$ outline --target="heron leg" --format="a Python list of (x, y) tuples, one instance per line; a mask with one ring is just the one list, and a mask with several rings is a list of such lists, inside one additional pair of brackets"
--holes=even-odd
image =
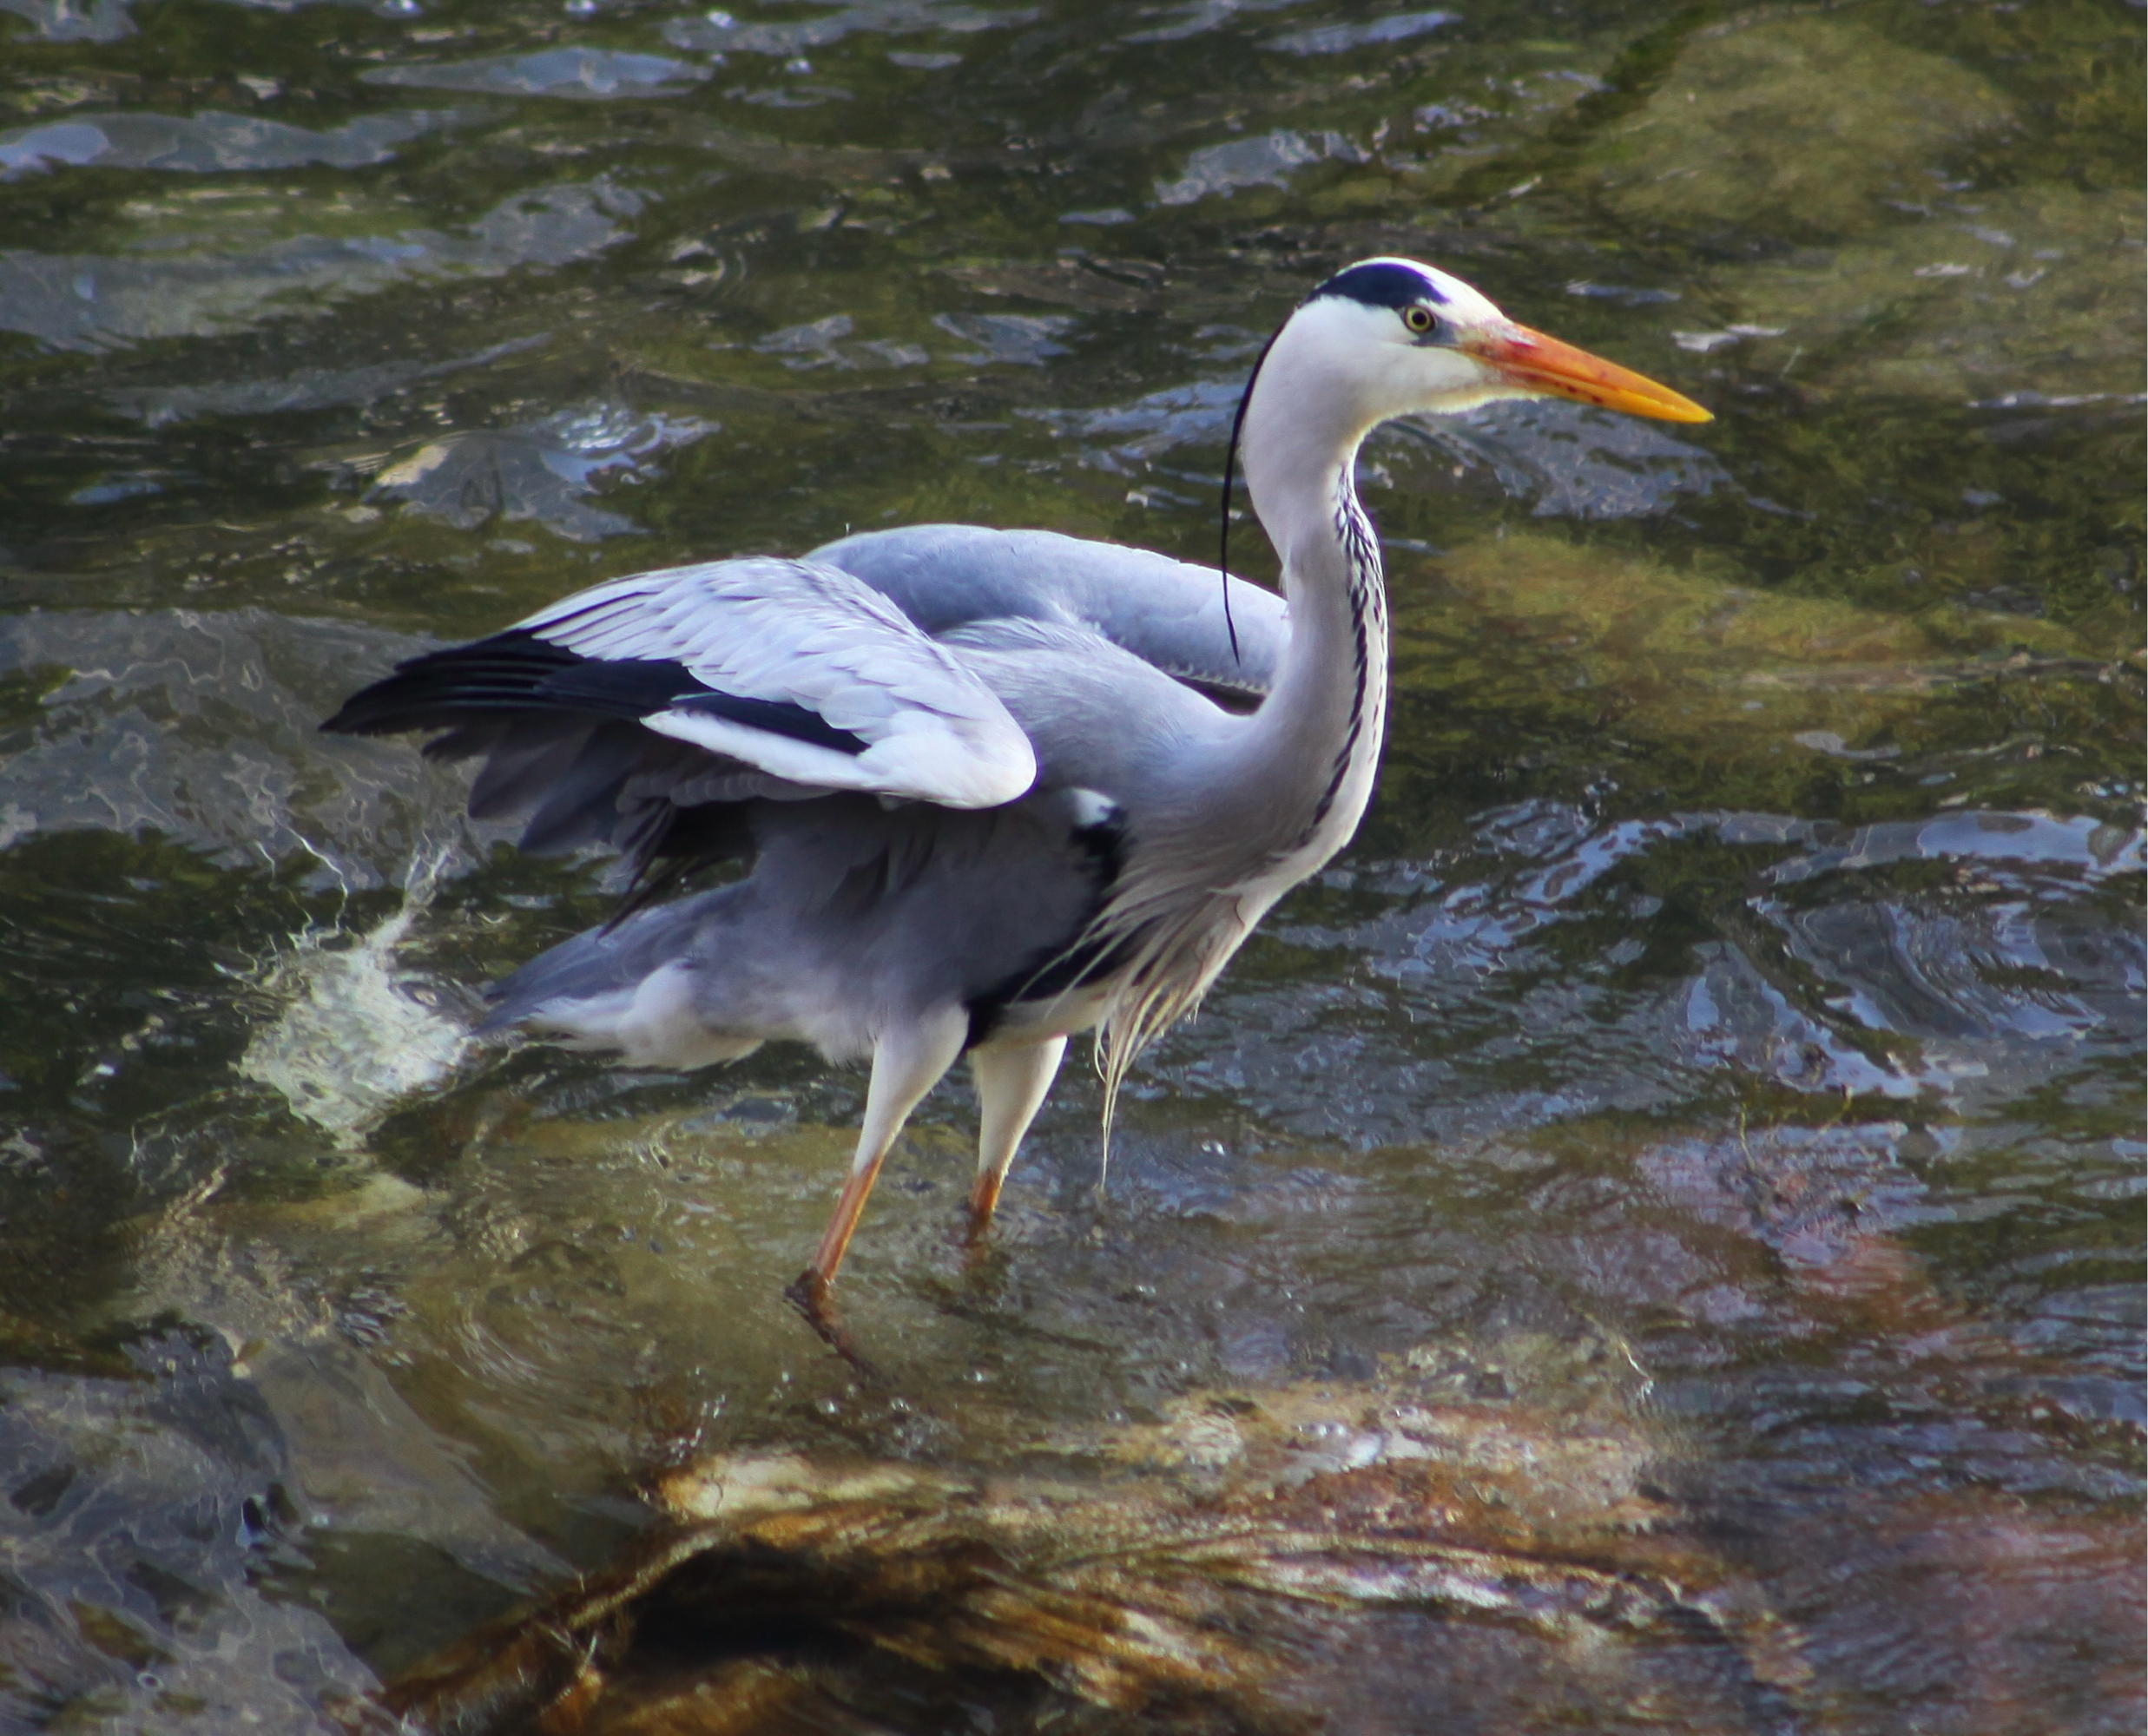
[(1004, 1180), (1020, 1142), (1038, 1112), (1061, 1063), (1069, 1039), (1060, 1035), (1038, 1042), (988, 1047), (972, 1051), (971, 1063), (980, 1101), (981, 1125), (977, 1169), (970, 1201), (969, 1238), (973, 1241), (982, 1237), (991, 1222)]
[(811, 1315), (823, 1307), (886, 1154), (899, 1135), (910, 1112), (959, 1055), (969, 1029), (967, 1011), (958, 1006), (933, 1011), (884, 1034), (875, 1046), (866, 1109), (853, 1163), (828, 1225), (810, 1264), (792, 1288), (794, 1295)]

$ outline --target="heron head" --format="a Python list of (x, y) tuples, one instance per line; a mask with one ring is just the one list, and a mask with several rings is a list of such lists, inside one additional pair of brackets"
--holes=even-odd
[(1286, 327), (1308, 363), (1351, 388), (1366, 426), (1402, 414), (1457, 411), (1501, 398), (1552, 396), (1643, 417), (1680, 422), (1708, 422), (1711, 413), (1666, 386), (1511, 319), (1473, 286), (1434, 267), (1400, 258), (1376, 258), (1353, 264), (1317, 286)]
[(1347, 266), (1314, 289), (1263, 350), (1242, 398), (1226, 456), (1219, 564), (1228, 567), (1230, 489), (1239, 458), (1255, 507), (1279, 547), (1326, 520), (1327, 480), (1349, 465), (1363, 437), (1384, 420), (1413, 414), (1459, 411), (1506, 398), (1558, 397), (1642, 417), (1690, 423), (1711, 421), (1710, 412), (1668, 387), (1508, 319), (1492, 302), (1466, 283), (1433, 266), (1399, 258), (1374, 258)]

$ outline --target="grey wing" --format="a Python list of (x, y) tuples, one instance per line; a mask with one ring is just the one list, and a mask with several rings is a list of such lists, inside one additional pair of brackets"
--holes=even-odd
[(1270, 690), (1289, 632), (1283, 598), (1235, 577), (1229, 579), (1229, 622), (1224, 617), (1225, 585), (1215, 570), (1145, 550), (1040, 530), (1006, 530), (963, 525), (927, 525), (861, 533), (816, 549), (807, 559), (847, 571), (886, 596), (927, 633), (938, 636), (964, 625), (993, 619), (1020, 618), (1089, 628), (1164, 673), (1204, 687), (1256, 697)]
[[(989, 689), (881, 595), (849, 575), (819, 562), (762, 558), (734, 560), (640, 575), (594, 588), (532, 615), (511, 629), (597, 663), (676, 665), (699, 687), (640, 715), (643, 727), (806, 787), (876, 794), (963, 808), (997, 806), (1021, 796), (1035, 778), (1028, 740)], [(803, 713), (818, 723), (786, 727), (781, 720)]]
[[(998, 806), (1031, 789), (1038, 770), (1032, 731), (1052, 737), (1053, 785), (1131, 792), (1157, 766), (1130, 759), (1129, 709), (1180, 735), (1222, 720), (1194, 690), (1257, 696), (1270, 687), (1288, 633), (1282, 598), (1233, 579), (1234, 654), (1214, 573), (1152, 553), (1044, 532), (930, 525), (850, 537), (801, 561), (734, 560), (637, 575), (583, 591), (488, 639), (418, 657), (352, 699), (324, 727), (350, 733), (436, 729), (429, 753), (483, 760), (470, 799), (474, 814), (530, 816), (523, 843), (536, 850), (605, 843), (627, 853), (645, 888), (657, 890), (700, 863), (750, 851), (740, 803), (800, 800), (847, 792), (970, 809)], [(996, 623), (1011, 632), (957, 642)]]
[(1001, 699), (1025, 732), (1038, 759), (1038, 790), (1087, 792), (1125, 811), (1137, 831), (1184, 798), (1189, 779), (1196, 784), (1249, 722), (1085, 626), (1001, 616), (953, 628), (942, 641)]
[[(985, 684), (873, 589), (832, 567), (753, 558), (637, 575), (579, 593), (488, 639), (418, 657), (351, 700), (323, 727), (344, 733), (444, 729), (427, 751), (448, 757), (483, 756), (471, 804), (479, 814), (530, 813), (526, 847), (610, 842), (646, 869), (651, 858), (728, 848), (716, 809), (759, 796), (793, 800), (840, 791), (978, 809), (1016, 800), (1035, 780), (1035, 758), (1025, 734)], [(689, 812), (702, 815), (679, 837), (677, 821)]]
[(1034, 759), (1025, 735), (989, 688), (874, 590), (839, 570), (798, 562), (748, 558), (636, 575), (576, 594), (490, 639), (420, 657), (351, 700), (326, 728), (366, 734), (422, 727), (484, 727), (517, 713), (527, 727), (491, 750), (504, 766), (518, 752), (552, 752), (552, 740), (577, 718), (632, 719), (642, 729), (802, 790), (850, 791), (966, 807), (996, 806), (1019, 797), (1034, 780)]

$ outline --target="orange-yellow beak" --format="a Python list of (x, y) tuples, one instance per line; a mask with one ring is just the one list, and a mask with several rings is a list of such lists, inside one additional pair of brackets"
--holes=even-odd
[(1689, 423), (1712, 421), (1711, 412), (1678, 393), (1641, 375), (1531, 328), (1514, 325), (1497, 333), (1463, 339), (1459, 348), (1488, 364), (1523, 390), (1560, 397), (1645, 418)]

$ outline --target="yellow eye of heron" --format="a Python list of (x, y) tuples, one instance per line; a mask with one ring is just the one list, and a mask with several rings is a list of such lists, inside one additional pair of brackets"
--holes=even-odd
[(1420, 305), (1413, 305), (1403, 309), (1402, 319), (1407, 327), (1413, 332), (1422, 333), (1431, 331), (1435, 324), (1435, 317), (1428, 308)]

